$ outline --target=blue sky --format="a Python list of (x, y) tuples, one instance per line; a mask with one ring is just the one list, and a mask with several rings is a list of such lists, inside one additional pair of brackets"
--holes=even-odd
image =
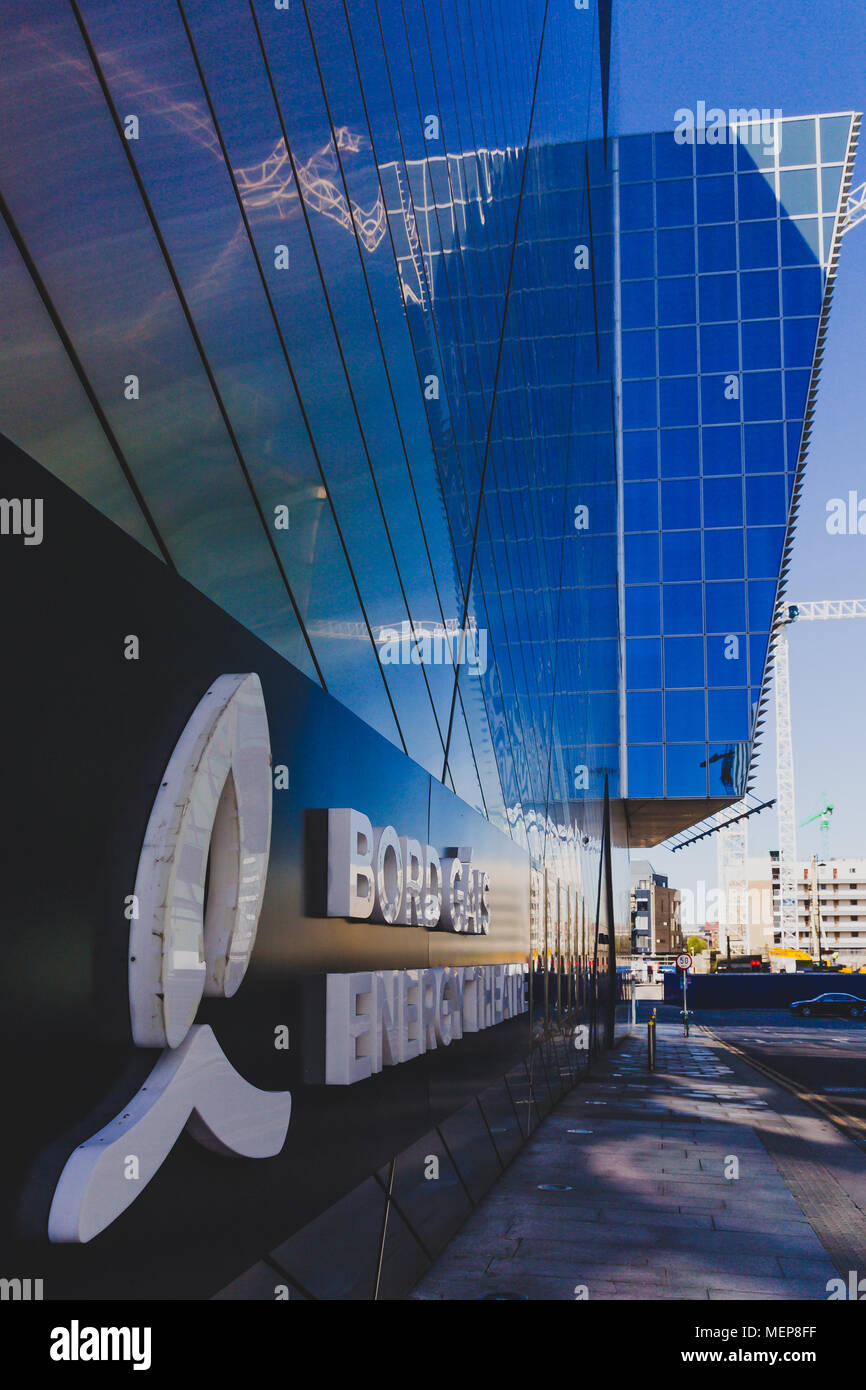
[[(677, 7), (654, 0), (614, 0), (614, 56), (612, 66), (612, 129), (620, 134), (673, 128), (675, 110), (705, 100), (707, 106), (781, 108), (783, 116), (866, 109), (866, 29), (863, 0), (765, 0), (759, 5), (725, 5), (716, 0), (691, 0)], [(866, 497), (866, 221), (843, 239), (803, 498), (787, 592), (790, 599), (866, 598), (866, 535), (830, 536), (826, 530), (827, 501), (853, 490)], [(790, 634), (792, 706), (798, 823), (820, 808), (826, 796), (836, 806), (830, 837), (831, 856), (866, 856), (866, 619), (804, 624)], [(694, 889), (702, 878), (709, 889), (716, 885), (716, 842), (714, 837), (676, 855), (656, 850), (640, 851), (677, 887)], [(763, 731), (755, 790), (761, 801), (775, 795), (775, 726), (771, 710)], [(749, 854), (763, 854), (778, 843), (775, 812), (771, 809), (751, 819)], [(798, 831), (798, 850), (803, 858), (819, 849), (818, 830), (813, 826)], [(866, 179), (865, 148), (855, 163), (854, 186)]]

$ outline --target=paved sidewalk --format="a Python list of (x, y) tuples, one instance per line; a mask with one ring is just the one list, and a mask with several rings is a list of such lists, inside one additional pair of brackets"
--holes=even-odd
[(411, 1296), (418, 1299), (729, 1299), (826, 1300), (828, 1281), (862, 1266), (849, 1262), (866, 1257), (866, 1158), (851, 1142), (788, 1093), (760, 1075), (698, 1028), (687, 1041), (677, 1024), (658, 1024), (657, 1072), (647, 1072), (645, 1028), (622, 1044), (554, 1109)]

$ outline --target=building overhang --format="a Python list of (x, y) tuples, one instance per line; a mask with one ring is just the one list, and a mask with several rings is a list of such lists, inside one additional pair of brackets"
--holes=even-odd
[(718, 813), (733, 805), (737, 798), (725, 797), (709, 797), (705, 798), (626, 798), (622, 803), (624, 809), (628, 835), (628, 842), (631, 849), (652, 847)]

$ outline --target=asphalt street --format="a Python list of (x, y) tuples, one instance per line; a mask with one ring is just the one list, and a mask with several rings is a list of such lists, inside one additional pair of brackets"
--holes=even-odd
[[(789, 1083), (801, 1097), (826, 1108), (822, 1112), (843, 1125), (846, 1117), (851, 1122), (846, 1131), (851, 1138), (866, 1149), (866, 1020), (841, 1018), (797, 1018), (788, 1010), (761, 1010), (740, 1009), (724, 1011), (699, 1011), (695, 1020), (710, 1030), (721, 1042), (733, 1045), (749, 1060), (753, 1060)], [(658, 1005), (658, 1019), (674, 1022), (678, 1013), (674, 1007)], [(638, 1008), (638, 1020), (644, 1023), (652, 1008), (643, 1002)]]

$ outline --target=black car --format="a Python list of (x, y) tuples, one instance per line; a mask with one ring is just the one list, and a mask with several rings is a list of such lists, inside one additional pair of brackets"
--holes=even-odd
[(805, 1017), (813, 1015), (858, 1017), (866, 1013), (866, 1000), (846, 993), (824, 993), (812, 999), (791, 1002), (790, 1007), (792, 1013)]

